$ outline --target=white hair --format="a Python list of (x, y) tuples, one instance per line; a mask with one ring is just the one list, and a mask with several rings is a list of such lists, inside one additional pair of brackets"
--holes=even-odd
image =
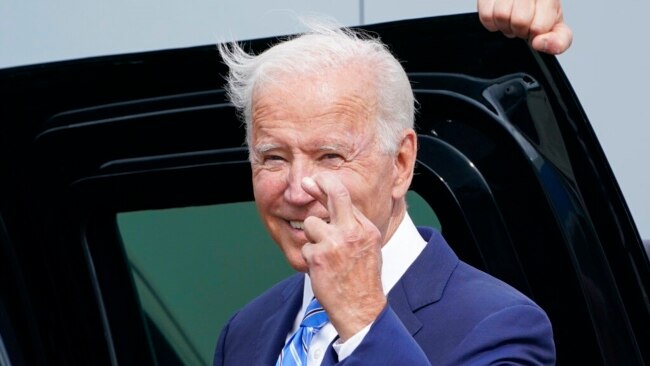
[(319, 21), (307, 23), (309, 31), (277, 44), (258, 55), (249, 54), (236, 43), (217, 45), (223, 61), (229, 68), (226, 89), (229, 98), (238, 111), (246, 126), (246, 141), (250, 149), (251, 144), (252, 112), (253, 92), (265, 84), (279, 81), (282, 75), (304, 75), (354, 62), (360, 63), (370, 71), (377, 89), (377, 124), (380, 147), (386, 152), (395, 153), (399, 145), (402, 132), (414, 126), (415, 101), (409, 80), (399, 61), (391, 54), (386, 45), (377, 38), (361, 32)]

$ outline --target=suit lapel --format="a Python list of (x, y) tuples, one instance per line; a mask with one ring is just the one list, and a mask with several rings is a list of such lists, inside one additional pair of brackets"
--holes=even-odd
[(407, 294), (403, 286), (404, 286), (403, 282), (400, 279), (390, 292), (388, 298), (389, 304), (412, 336), (421, 328), (422, 324), (419, 319), (415, 316), (414, 311), (409, 303)]
[(420, 228), (420, 233), (428, 243), (422, 252), (389, 293), (388, 300), (394, 311), (412, 335), (416, 334), (422, 325), (416, 314), (417, 310), (441, 300), (444, 290), (449, 278), (459, 263), (458, 258), (438, 232), (427, 228)]
[(329, 345), (327, 349), (322, 362), (321, 365), (333, 365), (337, 363), (338, 363), (338, 355), (334, 349), (333, 347), (334, 341), (335, 343), (338, 338), (337, 336)]
[(287, 335), (291, 330), (293, 323), (302, 303), (302, 297), (304, 282), (304, 274), (300, 273), (298, 278), (287, 285), (282, 291), (282, 295), (275, 304), (269, 304), (269, 309), (273, 308), (276, 309), (266, 320), (260, 327), (258, 341), (254, 352), (250, 352), (254, 355), (255, 364), (270, 365), (274, 365), (285, 343)]

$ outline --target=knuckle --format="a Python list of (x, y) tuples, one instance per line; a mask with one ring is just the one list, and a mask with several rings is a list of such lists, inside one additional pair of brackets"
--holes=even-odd
[(381, 245), (381, 234), (379, 230), (373, 225), (367, 225), (362, 228), (358, 228), (348, 231), (346, 237), (346, 242), (350, 245), (360, 245), (365, 246), (369, 244), (374, 245)]
[(516, 31), (527, 31), (529, 28), (530, 23), (530, 19), (527, 17), (523, 15), (513, 15), (511, 19), (511, 28)]
[(321, 251), (314, 251), (310, 257), (309, 260), (310, 267), (322, 267), (327, 260), (327, 256)]
[(346, 245), (353, 243), (359, 240), (363, 235), (358, 225), (353, 221), (349, 221), (345, 222), (342, 222), (337, 225), (335, 235), (337, 236), (333, 239), (334, 244), (339, 243)]
[(322, 267), (327, 261), (327, 251), (322, 249), (322, 245), (318, 244), (308, 244), (303, 247), (302, 253), (303, 257), (310, 268), (315, 268)]
[(486, 13), (480, 12), (479, 15), (479, 19), (481, 22), (483, 24), (487, 26), (493, 24), (493, 17), (492, 13)]
[(312, 254), (313, 254), (312, 245), (308, 244), (306, 244), (302, 247), (301, 251), (301, 255), (304, 261), (309, 264), (311, 262)]
[(336, 185), (338, 186), (334, 187), (330, 193), (334, 198), (341, 199), (348, 199), (350, 196), (348, 191), (345, 187), (341, 185)]
[(510, 12), (504, 9), (495, 9), (493, 16), (494, 20), (497, 24), (506, 24), (510, 22), (511, 16)]
[(365, 234), (364, 236), (360, 231), (356, 230), (350, 230), (346, 233), (345, 238), (345, 242), (349, 245), (355, 245), (364, 241)]
[(374, 227), (370, 230), (369, 237), (372, 241), (380, 245), (381, 245), (381, 234), (378, 228)]
[(546, 33), (550, 30), (550, 28), (538, 22), (534, 22), (536, 23), (531, 24), (529, 28), (529, 33), (530, 31), (531, 36), (534, 36)]

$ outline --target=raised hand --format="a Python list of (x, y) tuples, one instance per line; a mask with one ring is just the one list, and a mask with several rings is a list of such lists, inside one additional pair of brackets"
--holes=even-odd
[(348, 190), (334, 174), (321, 173), (313, 177), (306, 177), (301, 181), (303, 189), (321, 203), (329, 211), (329, 222), (319, 218), (311, 216), (304, 221), (305, 233), (309, 241), (302, 249), (302, 254), (307, 264), (314, 294), (323, 306), (343, 342), (375, 320), (386, 304), (386, 298), (383, 292), (381, 281), (381, 251), (382, 239), (379, 229), (353, 205)]
[(559, 54), (567, 50), (572, 43), (573, 35), (571, 29), (565, 24), (560, 0), (478, 0), (478, 11), (481, 22), (489, 31), (500, 31), (508, 37), (518, 37), (528, 40), (533, 48), (538, 51), (553, 54)]

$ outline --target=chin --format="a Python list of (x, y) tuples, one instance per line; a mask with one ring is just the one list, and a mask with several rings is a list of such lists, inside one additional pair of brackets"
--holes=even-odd
[(305, 272), (307, 267), (307, 265), (302, 255), (302, 248), (307, 241), (307, 238), (295, 236), (297, 235), (289, 231), (280, 231), (278, 232), (273, 232), (271, 236), (277, 246), (280, 250), (291, 267), (298, 271)]
[(308, 272), (308, 266), (303, 257), (300, 248), (296, 248), (290, 247), (292, 248), (288, 248), (288, 251), (281, 248), (287, 262), (293, 269), (299, 272)]
[(308, 271), (308, 266), (301, 256), (300, 260), (293, 260), (290, 258), (286, 258), (288, 263), (292, 268), (298, 272), (302, 272), (307, 273)]
[(291, 267), (298, 272), (307, 273), (308, 273), (308, 267), (306, 263), (297, 264), (297, 265), (290, 262)]
[(308, 268), (309, 268), (306, 262), (302, 256), (302, 251), (298, 250), (291, 253), (285, 253), (285, 256), (290, 266), (295, 270), (299, 272), (308, 272)]

